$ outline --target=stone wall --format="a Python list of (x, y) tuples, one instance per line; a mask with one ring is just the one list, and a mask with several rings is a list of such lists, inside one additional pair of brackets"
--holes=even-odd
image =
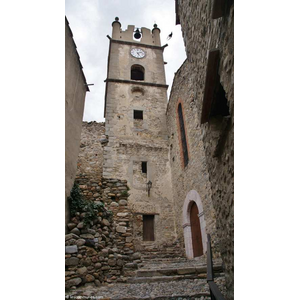
[[(193, 0), (190, 1), (178, 0), (178, 9), (177, 11), (181, 26), (188, 60), (190, 64), (190, 72), (194, 75), (191, 84), (193, 88), (187, 95), (193, 93), (194, 100), (198, 115), (198, 126), (205, 153), (207, 169), (211, 188), (212, 201), (216, 214), (216, 222), (221, 254), (224, 262), (227, 288), (227, 299), (233, 299), (233, 256), (234, 252), (233, 241), (233, 186), (234, 170), (233, 166), (234, 106), (234, 55), (233, 51), (234, 41), (234, 8), (233, 1), (226, 1), (225, 4), (223, 17), (216, 19), (212, 19), (212, 6), (215, 1)], [(220, 78), (220, 82), (225, 92), (230, 113), (230, 117), (226, 118), (210, 118), (208, 122), (200, 125), (202, 113), (208, 55), (209, 51), (213, 49), (219, 49), (220, 53), (220, 59), (218, 71)]]
[(128, 188), (126, 180), (106, 179), (102, 179), (103, 147), (107, 142), (104, 134), (105, 128), (105, 123), (89, 122), (83, 122), (76, 180), (85, 199), (97, 203), (104, 203), (106, 210), (111, 213), (110, 217), (104, 215), (100, 212), (92, 224), (86, 224), (83, 222), (84, 218), (84, 213), (77, 213), (68, 225), (69, 232), (66, 236), (66, 288), (82, 285), (99, 285), (105, 282), (109, 283), (114, 282), (126, 282), (128, 276), (133, 275), (139, 261), (140, 254), (134, 252), (133, 242), (133, 215), (128, 206)]
[(88, 285), (99, 285), (105, 282), (109, 283), (114, 282), (126, 282), (128, 276), (133, 275), (140, 257), (139, 253), (134, 253), (133, 241), (133, 216), (127, 205), (127, 189), (126, 181), (121, 181), (110, 179), (106, 179), (99, 183), (89, 179), (88, 176), (78, 176), (76, 180), (84, 196), (91, 201), (98, 202), (102, 201), (105, 205), (106, 209), (110, 214), (99, 212), (98, 216), (91, 224), (84, 224), (84, 213), (78, 213), (73, 217), (68, 225), (70, 233), (66, 235), (66, 288), (83, 284)]
[(107, 142), (105, 134), (105, 123), (89, 122), (82, 122), (82, 129), (80, 145), (80, 151), (78, 156), (77, 171), (77, 175), (82, 174), (88, 175), (90, 179), (91, 178), (97, 182), (101, 182), (102, 175), (103, 169), (103, 147)]
[[(191, 73), (191, 64), (187, 59), (176, 73), (174, 78), (169, 102), (167, 110), (167, 125), (169, 132), (169, 145), (173, 192), (173, 196), (175, 211), (176, 228), (178, 237), (181, 242), (182, 246), (187, 248), (187, 243), (191, 243), (191, 238), (186, 234), (184, 241), (184, 228), (188, 225), (185, 221), (189, 213), (188, 206), (185, 205), (185, 200), (190, 191), (194, 191), (198, 193), (203, 206), (204, 220), (201, 225), (203, 234), (202, 235), (203, 245), (206, 249), (206, 234), (210, 234), (212, 238), (212, 246), (215, 253), (215, 257), (219, 257), (219, 250), (218, 239), (216, 235), (216, 217), (211, 198), (211, 188), (207, 168), (204, 147), (198, 117), (198, 111), (194, 91), (194, 86), (195, 74)], [(180, 130), (178, 119), (178, 104), (182, 105), (189, 160), (188, 164), (185, 168), (182, 161), (181, 139)], [(196, 201), (195, 197), (191, 200)]]

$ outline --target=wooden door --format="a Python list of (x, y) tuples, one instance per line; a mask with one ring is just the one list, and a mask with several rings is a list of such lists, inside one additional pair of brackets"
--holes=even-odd
[(143, 215), (143, 240), (146, 241), (154, 241), (154, 215)]
[(198, 215), (199, 214), (197, 206), (195, 202), (192, 203), (190, 214), (191, 227), (192, 237), (192, 241), (194, 257), (198, 257), (202, 255), (203, 255), (203, 249), (201, 232), (200, 223)]

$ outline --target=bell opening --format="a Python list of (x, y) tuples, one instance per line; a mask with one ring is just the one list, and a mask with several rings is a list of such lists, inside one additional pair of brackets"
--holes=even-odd
[(141, 33), (138, 28), (135, 30), (135, 31), (133, 36), (135, 40), (140, 40), (142, 36)]

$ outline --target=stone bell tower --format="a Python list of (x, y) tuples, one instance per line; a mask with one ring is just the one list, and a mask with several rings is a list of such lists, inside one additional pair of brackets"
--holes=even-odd
[(167, 88), (165, 77), (163, 54), (165, 46), (161, 46), (160, 37), (160, 30), (155, 23), (152, 30), (143, 27), (138, 28), (130, 24), (124, 32), (117, 17), (112, 24), (112, 38), (108, 36), (110, 41), (106, 84), (105, 105), (106, 133), (109, 141), (104, 150), (104, 156), (103, 177), (110, 179), (127, 180), (129, 188), (128, 206), (133, 212), (134, 217), (133, 224), (133, 242), (137, 251), (154, 248), (160, 248), (164, 245), (172, 243), (176, 239), (173, 203), (166, 122)]

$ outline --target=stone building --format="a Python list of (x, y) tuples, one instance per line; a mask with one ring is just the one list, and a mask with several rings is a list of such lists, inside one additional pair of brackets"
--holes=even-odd
[(134, 215), (134, 248), (140, 251), (164, 247), (172, 244), (176, 238), (168, 145), (168, 139), (166, 123), (167, 91), (165, 76), (163, 55), (164, 47), (160, 42), (160, 30), (155, 23), (152, 31), (144, 27), (136, 29), (132, 24), (125, 30), (121, 30), (121, 24), (117, 17), (113, 24), (112, 38), (108, 37), (110, 41), (105, 101), (106, 134), (109, 141), (104, 150), (103, 178), (127, 180), (129, 188), (129, 205)]
[(77, 157), (78, 159), (80, 141), (83, 115), (86, 92), (89, 91), (82, 68), (79, 55), (76, 48), (76, 45), (73, 39), (73, 35), (67, 19), (65, 17), (65, 206), (66, 204), (65, 213), (66, 224), (69, 219), (69, 211), (67, 199), (69, 195), (74, 182), (77, 168)]
[[(180, 268), (177, 264), (167, 271), (177, 275), (187, 274), (198, 280), (205, 278), (206, 274), (197, 274), (206, 262), (207, 234), (211, 235), (214, 258), (220, 263), (220, 268), (225, 271), (226, 289), (220, 271), (219, 286), (229, 300), (233, 299), (233, 98), (233, 1), (175, 0), (176, 24), (181, 24), (187, 58), (175, 75), (168, 103), (163, 54), (166, 45), (161, 46), (159, 29), (155, 23), (152, 30), (129, 25), (126, 30), (122, 29), (118, 17), (112, 24), (112, 35), (109, 39), (109, 50), (105, 100), (105, 124), (84, 123), (78, 163), (77, 179), (86, 198), (96, 202), (103, 201), (108, 209), (112, 211), (112, 219), (106, 222), (101, 218), (93, 224), (93, 228), (79, 228), (80, 220), (72, 219), (71, 230), (66, 246), (73, 247), (89, 233), (95, 244), (95, 251), (90, 250), (87, 239), (74, 253), (68, 254), (67, 260), (77, 258), (76, 266), (68, 266), (67, 286), (105, 282), (130, 282), (130, 278), (146, 270), (137, 270), (139, 266), (153, 258), (149, 253), (163, 259), (184, 259)], [(86, 265), (85, 273), (78, 275)]]
[[(232, 1), (210, 0), (212, 1), (196, 0), (188, 1), (176, 0), (176, 24), (181, 24), (183, 37), (186, 49), (187, 59), (178, 71), (175, 76), (167, 112), (167, 118), (170, 140), (170, 150), (172, 181), (176, 220), (183, 214), (183, 230), (177, 221), (177, 232), (180, 237), (184, 236), (187, 255), (189, 251), (190, 231), (191, 224), (189, 217), (193, 209), (193, 202), (196, 202), (200, 217), (201, 233), (209, 232), (212, 236), (213, 247), (220, 252), (224, 264), (227, 292), (227, 299), (233, 299), (233, 232), (233, 215), (234, 211), (233, 198), (233, 182), (234, 174), (233, 161), (234, 145), (233, 141), (234, 133), (234, 55), (233, 51), (234, 41), (234, 6)], [(202, 234), (202, 240), (206, 238)]]

